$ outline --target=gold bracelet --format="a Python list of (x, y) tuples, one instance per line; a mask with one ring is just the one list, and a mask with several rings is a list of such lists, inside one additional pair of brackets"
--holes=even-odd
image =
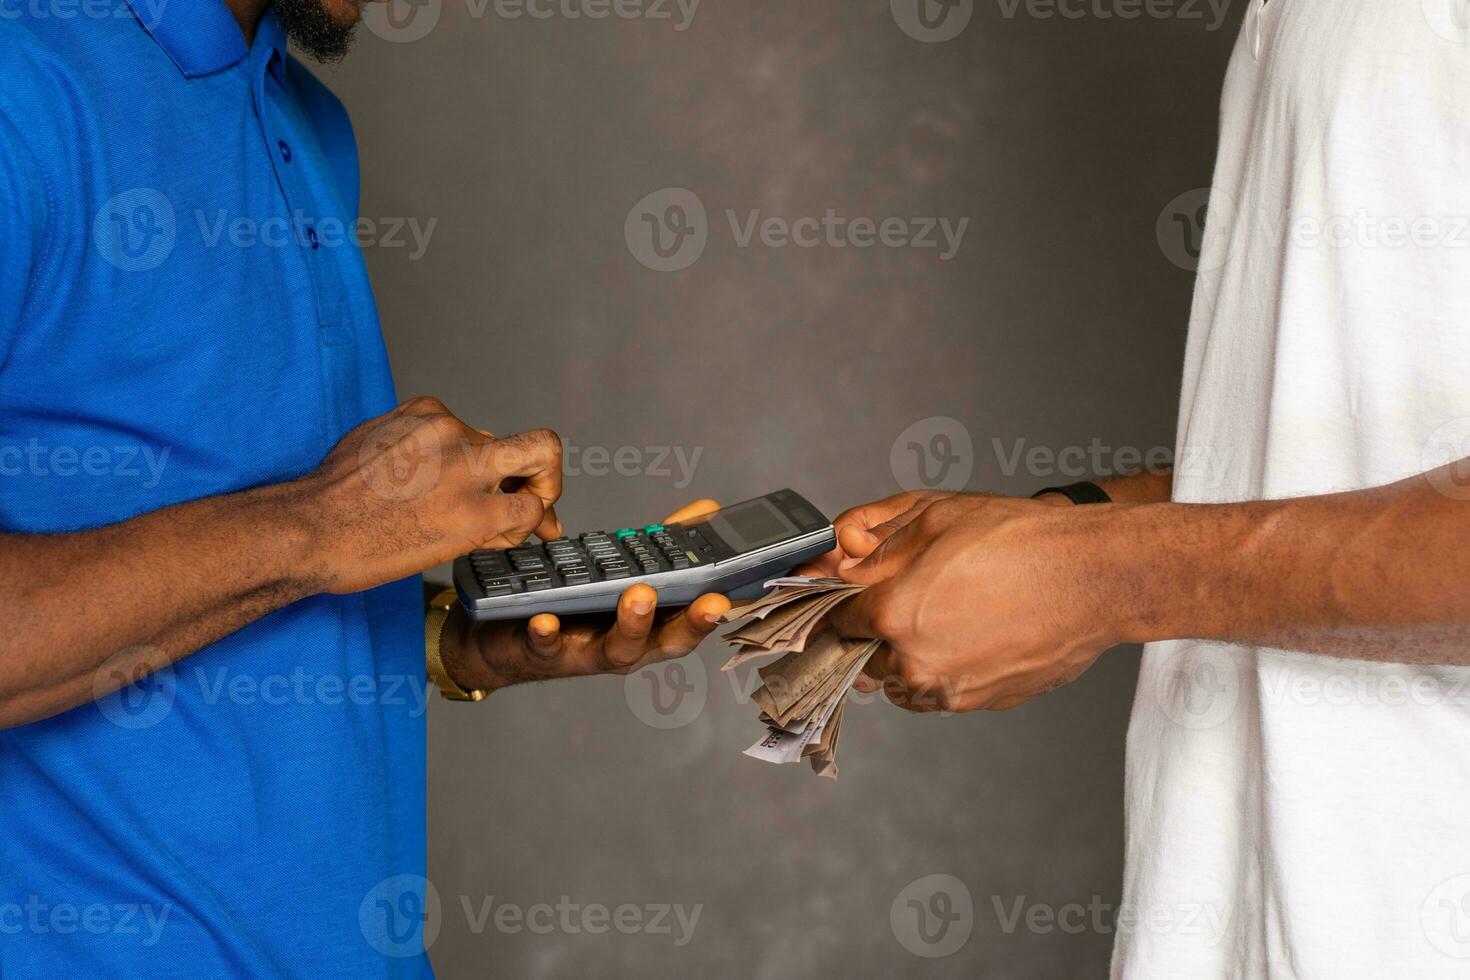
[(479, 690), (466, 691), (450, 677), (443, 663), (441, 646), (444, 628), (451, 613), (458, 602), (458, 593), (450, 587), (434, 597), (427, 612), (425, 626), (426, 653), (428, 673), (438, 687), (442, 696), (448, 700), (464, 702), (481, 702), (487, 697), (487, 692)]

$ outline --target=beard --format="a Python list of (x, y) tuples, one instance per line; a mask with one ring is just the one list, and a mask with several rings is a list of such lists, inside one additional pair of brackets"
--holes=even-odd
[(350, 0), (341, 5), (351, 10), (351, 15), (344, 17), (334, 14), (328, 7), (334, 0), (275, 0), (274, 11), (289, 40), (313, 59), (325, 64), (340, 62), (350, 50), (358, 22), (356, 4)]

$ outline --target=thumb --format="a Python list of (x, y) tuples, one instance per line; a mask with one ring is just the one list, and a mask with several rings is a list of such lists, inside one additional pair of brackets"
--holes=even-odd
[(852, 584), (870, 587), (898, 575), (908, 563), (912, 535), (901, 531), (877, 544), (863, 557), (852, 557), (841, 562), (838, 567), (840, 577)]

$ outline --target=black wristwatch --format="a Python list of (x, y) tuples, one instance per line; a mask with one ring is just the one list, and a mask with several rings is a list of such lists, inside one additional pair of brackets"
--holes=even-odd
[(1112, 499), (1098, 484), (1088, 481), (1084, 481), (1065, 486), (1046, 488), (1033, 495), (1032, 499), (1038, 499), (1049, 494), (1058, 494), (1066, 497), (1077, 505), (1100, 504), (1113, 503)]

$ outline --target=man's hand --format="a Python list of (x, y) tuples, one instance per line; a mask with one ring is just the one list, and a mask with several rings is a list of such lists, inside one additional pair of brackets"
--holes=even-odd
[[(525, 623), (474, 624), (460, 607), (455, 609), (446, 624), (441, 647), (446, 669), (464, 689), (492, 691), (519, 683), (590, 675), (631, 673), (649, 664), (685, 656), (716, 628), (720, 616), (732, 606), (727, 598), (714, 594), (703, 595), (685, 610), (665, 616), (657, 615), (655, 589), (639, 583), (622, 594), (615, 619), (579, 617), (564, 624), (554, 615), (542, 614)], [(701, 501), (667, 517), (663, 523), (680, 523), (719, 509), (714, 501)]]
[(314, 473), (296, 483), (300, 509), (319, 543), (316, 591), (348, 594), (395, 581), (477, 549), (519, 546), (534, 531), (549, 539), (560, 536), (561, 528), (553, 507), (562, 493), (561, 443), (556, 434), (546, 429), (498, 439), (460, 422), (437, 398), (418, 398), (349, 432)]
[[(1031, 501), (976, 495), (906, 495), (843, 514), (837, 573), (869, 588), (837, 609), (832, 622), (845, 637), (885, 639), (889, 649), (869, 663), (865, 674), (883, 684), (893, 702), (916, 711), (1006, 710), (1069, 682), (1086, 670), (1104, 650), (1124, 639), (1113, 625), (1097, 579), (1098, 564), (1089, 550), (1087, 524), (1109, 508), (1076, 508), (1066, 498)], [(895, 508), (906, 498), (911, 505), (900, 512)]]

